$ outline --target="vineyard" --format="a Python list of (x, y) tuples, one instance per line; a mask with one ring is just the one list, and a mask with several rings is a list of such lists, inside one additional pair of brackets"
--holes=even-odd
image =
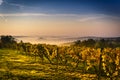
[[(38, 44), (25, 43), (21, 41), (20, 43), (16, 43), (14, 42), (10, 44), (11, 43), (3, 44), (1, 41), (0, 58), (0, 79), (6, 80), (10, 79), (11, 80), (25, 80), (23, 79), (32, 80), (77, 80), (120, 80), (120, 46), (118, 46), (118, 42), (117, 42), (117, 47), (105, 46), (107, 45), (102, 43), (98, 45), (97, 47), (95, 42), (95, 47), (92, 46), (93, 44), (93, 42), (91, 46), (89, 43), (87, 43), (87, 46), (79, 45), (61, 46), (54, 45)], [(79, 44), (78, 41), (77, 44)], [(116, 46), (116, 45), (112, 45), (115, 46)]]

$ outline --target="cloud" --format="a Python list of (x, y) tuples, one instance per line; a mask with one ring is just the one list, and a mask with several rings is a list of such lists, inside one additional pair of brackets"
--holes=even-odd
[(35, 13), (18, 13), (16, 14), (0, 14), (0, 19), (1, 19), (6, 22), (7, 22), (7, 17), (19, 17), (32, 16), (52, 16), (48, 14), (44, 14), (40, 13), (39, 14)]
[(85, 15), (84, 17), (84, 15), (80, 17), (81, 18), (77, 20), (80, 22), (88, 22), (97, 21), (101, 21), (102, 20), (103, 21), (108, 20), (106, 21), (110, 20), (108, 21), (112, 20), (116, 21), (120, 21), (120, 17), (113, 16), (101, 14), (95, 14), (93, 15)]
[(0, 0), (0, 5), (2, 5), (3, 1), (4, 0)]
[(0, 14), (0, 19), (2, 19), (2, 21), (7, 22), (7, 18), (5, 16), (1, 15)]
[(109, 15), (99, 14), (91, 14), (87, 15), (89, 14), (84, 15), (78, 14), (52, 14), (38, 13), (12, 13), (10, 14), (0, 14), (0, 17), (7, 17), (5, 18), (10, 17), (27, 17), (25, 16), (30, 17), (42, 17), (40, 16), (48, 17), (73, 17), (74, 19), (75, 20), (83, 23), (84, 22), (100, 22), (103, 21), (101, 22), (108, 21), (113, 21), (111, 22), (115, 21), (113, 22), (118, 21), (116, 22), (120, 21), (120, 17), (113, 16)]
[(6, 13), (2, 14), (1, 12), (0, 16), (7, 16), (5, 17), (9, 16), (13, 17), (11, 16), (15, 17), (13, 16), (19, 16), (17, 17), (22, 16), (60, 16), (71, 17), (75, 17), (79, 18), (78, 21), (82, 22), (87, 21), (99, 19), (106, 18), (116, 19), (120, 19), (120, 17), (113, 16), (101, 14), (88, 14), (90, 15), (86, 14), (85, 15), (79, 14), (53, 14), (39, 13), (12, 13), (8, 14)]
[(27, 16), (63, 16), (66, 17), (64, 16), (69, 17), (77, 17), (82, 15), (74, 14), (51, 14), (39, 13), (12, 13), (10, 14), (0, 14), (0, 16), (12, 17), (16, 17)]
[(93, 20), (91, 21), (95, 20), (103, 18), (104, 17), (85, 17), (80, 19), (77, 21), (83, 22), (90, 21)]
[(24, 7), (24, 6), (19, 4), (9, 3), (9, 5), (19, 7), (21, 9), (25, 8)]
[(40, 13), (36, 14), (38, 13), (19, 13), (15, 14), (0, 14), (0, 16), (12, 17), (16, 17), (27, 16), (51, 16), (48, 14), (44, 14)]
[(12, 3), (5, 1), (4, 2), (5, 4), (10, 6), (19, 7), (19, 9), (23, 9), (24, 7), (24, 6), (20, 4)]

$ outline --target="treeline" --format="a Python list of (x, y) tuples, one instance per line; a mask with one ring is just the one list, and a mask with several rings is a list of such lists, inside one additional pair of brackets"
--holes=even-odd
[(83, 47), (83, 46), (88, 47), (101, 48), (101, 47), (104, 48), (108, 47), (113, 48), (120, 47), (120, 37), (116, 38), (103, 38), (102, 40), (102, 38), (98, 40), (91, 39), (80, 41), (82, 40), (78, 40), (74, 42), (74, 46), (78, 46)]
[(2, 35), (4, 36), (0, 36), (0, 48), (4, 48), (15, 49), (17, 48), (17, 42), (15, 38), (9, 35), (6, 36)]
[(0, 43), (0, 48), (7, 48), (14, 49), (18, 50), (18, 52), (27, 56), (33, 56), (35, 59), (35, 61), (37, 57), (40, 59), (41, 63), (44, 63), (46, 59), (49, 63), (57, 66), (57, 69), (59, 72), (59, 68), (58, 66), (65, 66), (64, 72), (65, 71), (80, 71), (80, 73), (83, 73), (96, 74), (96, 78), (98, 78), (98, 80), (100, 80), (101, 76), (107, 78), (111, 79), (112, 80), (116, 80), (120, 79), (120, 44), (119, 40), (103, 40), (105, 39), (97, 40), (90, 39), (83, 41), (79, 41), (81, 40), (76, 41), (74, 45), (66, 46), (49, 45), (43, 44), (37, 44), (25, 43), (21, 41), (22, 42), (17, 43), (15, 38), (14, 38), (11, 36), (1, 36)]

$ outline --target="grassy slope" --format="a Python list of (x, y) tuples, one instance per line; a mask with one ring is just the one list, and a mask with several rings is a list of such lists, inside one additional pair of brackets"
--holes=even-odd
[[(82, 76), (83, 79), (81, 80), (87, 80), (83, 77), (85, 76), (85, 78), (87, 74), (84, 74), (86, 75), (79, 73), (81, 72), (73, 72), (75, 71), (71, 72), (63, 70), (66, 68), (63, 66), (59, 66), (59, 72), (57, 71), (56, 66), (57, 65), (52, 65), (47, 62), (48, 63), (42, 64), (38, 61), (35, 61), (35, 58), (33, 57), (23, 55), (17, 52), (18, 51), (4, 49), (0, 49), (0, 80), (2, 79), (3, 80), (9, 80), (7, 79), (14, 80), (39, 80), (43, 79), (42, 80), (46, 79), (49, 80), (71, 80), (75, 79), (79, 80)], [(40, 60), (39, 58), (36, 60)], [(91, 74), (90, 76), (92, 76)]]

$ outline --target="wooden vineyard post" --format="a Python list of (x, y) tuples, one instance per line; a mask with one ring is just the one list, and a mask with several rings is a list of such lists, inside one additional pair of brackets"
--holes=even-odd
[(99, 71), (98, 76), (98, 80), (101, 80), (101, 76), (102, 64), (102, 54), (103, 48), (101, 48), (100, 56), (99, 63)]
[(59, 59), (58, 48), (57, 49), (56, 53), (57, 51), (57, 72), (58, 74), (58, 69), (59, 65), (58, 60)]

